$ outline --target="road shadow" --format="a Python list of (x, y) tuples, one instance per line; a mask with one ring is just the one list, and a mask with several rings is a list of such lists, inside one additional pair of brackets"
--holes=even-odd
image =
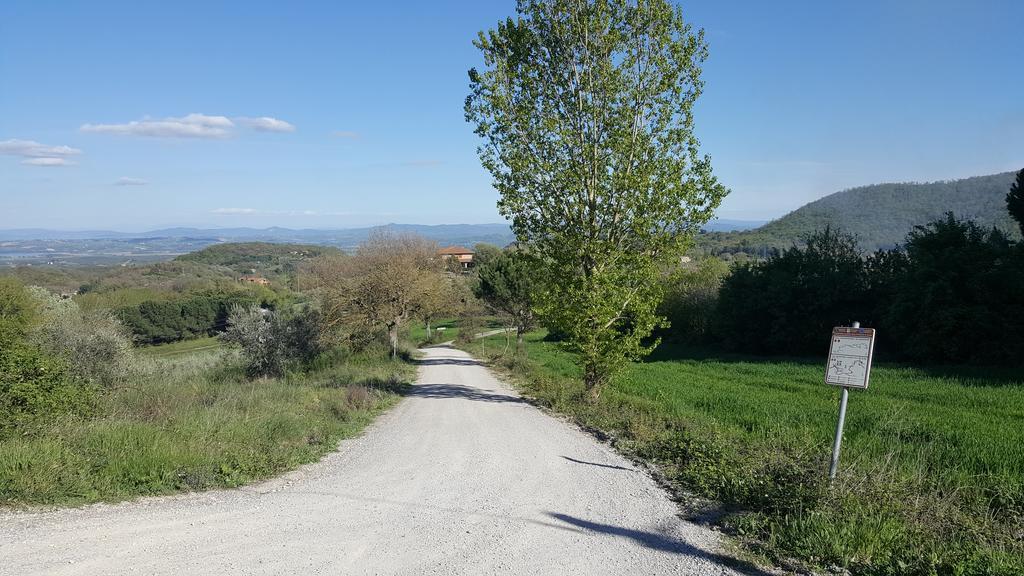
[(415, 361), (416, 365), (423, 366), (439, 366), (443, 365), (464, 366), (482, 366), (483, 364), (479, 361), (474, 359), (456, 358), (431, 358), (429, 359), (420, 359)]
[(725, 565), (749, 576), (773, 576), (772, 574), (761, 569), (752, 563), (729, 556), (700, 549), (679, 539), (663, 534), (632, 529), (589, 521), (566, 514), (551, 512), (547, 512), (548, 516), (573, 526), (593, 532), (629, 539), (645, 547), (666, 552), (683, 555)]
[(592, 466), (613, 469), (621, 470), (625, 471), (636, 472), (637, 470), (630, 468), (614, 465), (591, 462), (580, 460), (570, 457), (562, 455), (562, 458), (571, 462)]
[(520, 397), (467, 386), (448, 384), (424, 384), (413, 386), (406, 392), (406, 396), (436, 399), (455, 399), (459, 398), (476, 401), (502, 403), (518, 403), (527, 404), (526, 400)]

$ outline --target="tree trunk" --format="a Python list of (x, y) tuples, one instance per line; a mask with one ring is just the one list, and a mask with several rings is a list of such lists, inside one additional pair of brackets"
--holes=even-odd
[(392, 359), (397, 357), (398, 329), (398, 322), (393, 322), (388, 325), (388, 333), (389, 339), (392, 349)]
[(591, 403), (595, 403), (599, 400), (601, 391), (606, 377), (597, 366), (593, 363), (585, 361), (584, 370), (584, 382), (587, 395), (587, 400)]
[(524, 341), (524, 336), (525, 330), (522, 326), (518, 326), (516, 332), (516, 355), (521, 357), (523, 353)]
[(431, 331), (430, 318), (426, 319), (426, 335), (428, 340), (430, 340), (431, 336)]

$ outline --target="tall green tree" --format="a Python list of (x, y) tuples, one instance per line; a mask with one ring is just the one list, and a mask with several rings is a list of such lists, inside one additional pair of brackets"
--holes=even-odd
[(493, 308), (508, 315), (516, 329), (517, 341), (516, 354), (522, 354), (524, 334), (534, 326), (533, 300), (535, 289), (533, 278), (533, 264), (519, 251), (508, 251), (492, 257), (483, 265), (478, 268), (478, 282), (474, 289), (474, 294)]
[(1017, 173), (1015, 182), (1012, 184), (1009, 192), (1006, 198), (1007, 207), (1010, 214), (1017, 222), (1024, 234), (1024, 168)]
[(702, 91), (701, 65), (708, 54), (702, 31), (694, 31), (684, 20), (681, 10), (665, 0), (519, 0), (516, 18), (509, 18), (474, 41), (483, 54), (485, 69), (469, 71), (471, 93), (465, 102), (466, 117), (483, 141), (478, 154), (500, 193), (499, 212), (511, 220), (520, 245), (527, 246), (542, 280), (536, 307), (546, 325), (566, 335), (566, 346), (581, 356), (585, 384), (594, 398), (612, 373), (626, 361), (647, 354), (654, 346), (643, 341), (664, 320), (655, 313), (660, 296), (657, 278), (660, 265), (679, 256), (700, 226), (710, 219), (727, 190), (713, 177), (710, 158), (701, 155), (693, 127), (693, 106)]

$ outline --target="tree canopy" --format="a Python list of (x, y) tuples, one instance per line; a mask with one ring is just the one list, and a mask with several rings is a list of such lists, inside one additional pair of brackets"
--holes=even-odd
[(486, 68), (469, 70), (471, 93), (465, 102), (466, 117), (483, 141), (478, 153), (500, 194), (499, 212), (510, 219), (518, 240), (536, 263), (542, 288), (537, 292), (537, 308), (547, 325), (567, 335), (566, 345), (582, 357), (585, 381), (592, 396), (623, 361), (641, 356), (651, 349), (641, 343), (662, 320), (655, 312), (659, 298), (658, 265), (679, 255), (689, 239), (709, 218), (727, 192), (712, 174), (710, 158), (701, 154), (693, 128), (693, 105), (702, 91), (701, 64), (708, 54), (703, 34), (685, 23), (681, 10), (664, 0), (634, 2), (627, 0), (522, 0), (517, 4), (518, 17), (505, 20), (476, 40)]

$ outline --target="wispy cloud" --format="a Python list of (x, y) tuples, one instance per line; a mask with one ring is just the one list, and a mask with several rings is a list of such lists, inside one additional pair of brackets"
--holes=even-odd
[(38, 142), (30, 140), (9, 139), (4, 141), (0, 141), (0, 154), (6, 155), (17, 156), (24, 158), (21, 163), (25, 165), (45, 167), (70, 166), (76, 164), (68, 160), (68, 157), (81, 154), (81, 150), (64, 145), (54, 146), (42, 144)]
[(281, 133), (292, 132), (296, 130), (295, 126), (285, 121), (270, 117), (258, 117), (254, 118), (246, 117), (239, 117), (237, 120), (239, 124), (246, 126), (258, 131), (269, 132), (277, 132)]
[(67, 146), (55, 146), (45, 145), (35, 141), (27, 140), (10, 139), (5, 141), (0, 141), (0, 154), (15, 155), (25, 157), (61, 157), (81, 154), (81, 150)]
[(23, 160), (20, 164), (43, 167), (62, 167), (75, 165), (75, 163), (69, 161), (65, 158), (52, 158), (40, 157), (38, 158), (30, 158)]
[(184, 138), (215, 139), (226, 138), (233, 135), (238, 124), (258, 131), (277, 132), (291, 132), (296, 129), (292, 124), (272, 117), (240, 117), (233, 119), (220, 115), (208, 115), (200, 113), (193, 113), (182, 117), (171, 117), (160, 119), (145, 118), (140, 120), (117, 124), (96, 124), (88, 123), (81, 126), (80, 131), (90, 133), (101, 133), (128, 136), (138, 136), (160, 138)]
[(361, 134), (355, 131), (343, 130), (338, 130), (331, 132), (331, 135), (338, 138), (349, 139), (357, 139), (361, 138)]
[(147, 185), (149, 182), (146, 180), (138, 178), (126, 177), (122, 177), (117, 179), (114, 183), (115, 186), (140, 186)]

